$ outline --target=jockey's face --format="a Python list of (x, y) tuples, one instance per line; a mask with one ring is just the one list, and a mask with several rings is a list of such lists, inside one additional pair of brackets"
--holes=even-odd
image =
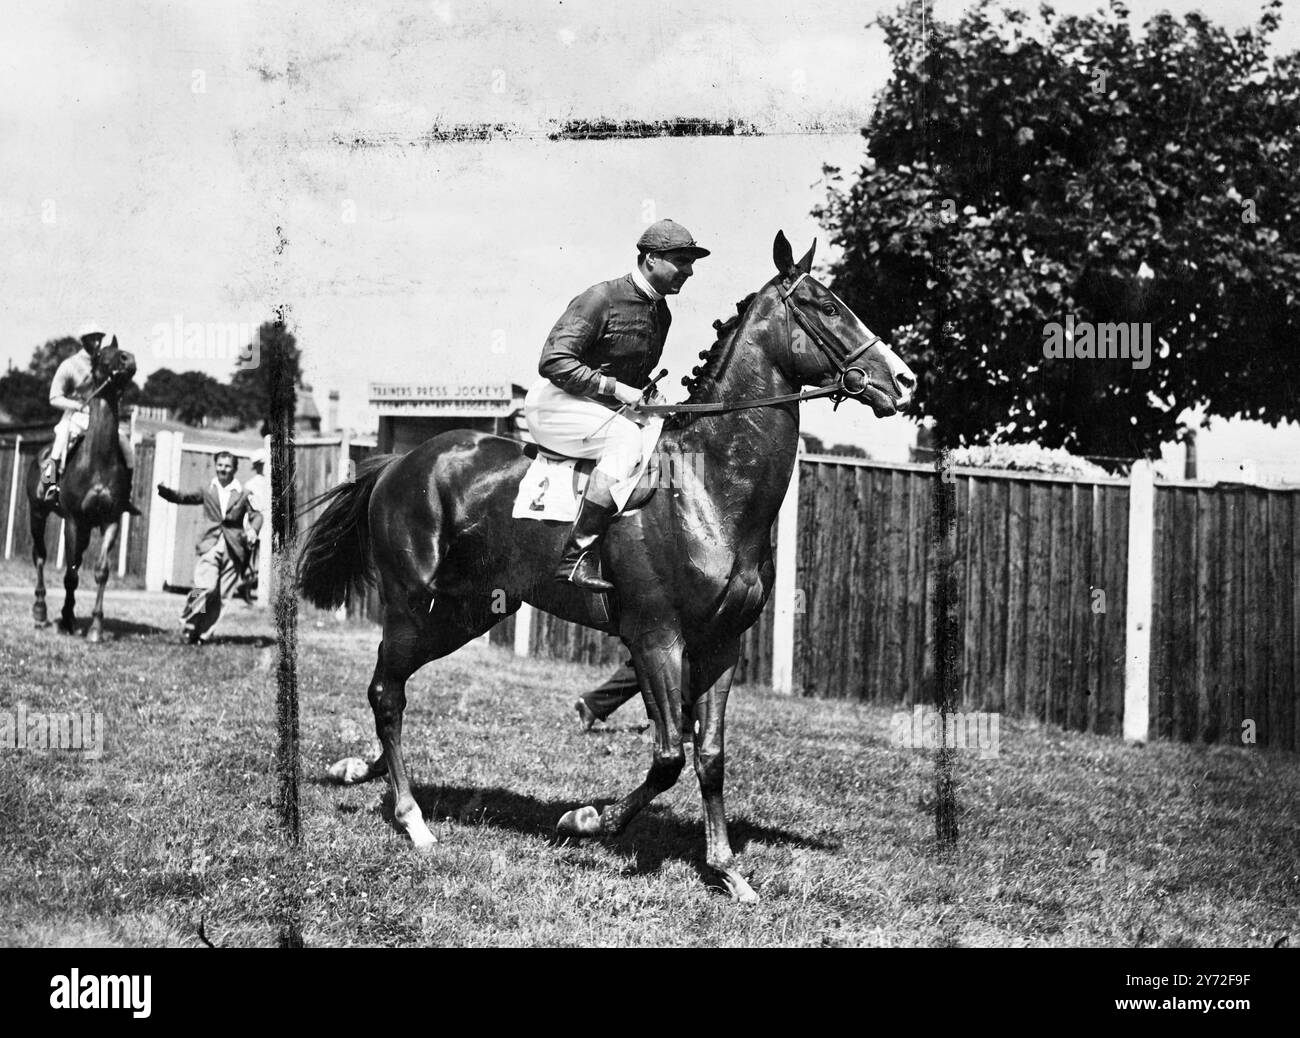
[(233, 478), (235, 471), (235, 463), (233, 459), (227, 456), (223, 456), (216, 461), (215, 466), (216, 477), (220, 485), (224, 487), (228, 485)]
[(685, 283), (693, 274), (694, 257), (689, 250), (678, 249), (665, 252), (655, 252), (647, 254), (640, 267), (650, 286), (662, 295), (677, 294)]
[(94, 333), (84, 336), (81, 340), (83, 349), (92, 357), (97, 354), (102, 344), (104, 337), (103, 333)]

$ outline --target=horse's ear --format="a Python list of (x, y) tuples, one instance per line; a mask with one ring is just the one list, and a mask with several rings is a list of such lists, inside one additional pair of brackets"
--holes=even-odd
[(783, 275), (789, 274), (794, 266), (791, 246), (783, 232), (779, 230), (775, 238), (773, 248), (773, 259), (778, 272)]
[(118, 348), (118, 341), (115, 333), (109, 345), (109, 348), (116, 349)]
[(805, 275), (811, 273), (812, 262), (816, 247), (816, 239), (814, 239), (812, 245), (806, 254), (800, 260), (797, 265), (798, 270)]

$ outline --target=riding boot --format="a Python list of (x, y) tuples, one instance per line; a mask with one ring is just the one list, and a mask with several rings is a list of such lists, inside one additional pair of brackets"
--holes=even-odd
[(59, 462), (51, 458), (47, 463), (41, 475), (40, 488), (41, 499), (49, 505), (56, 505), (58, 501)]
[(600, 505), (584, 497), (565, 546), (560, 565), (555, 574), (557, 580), (571, 583), (587, 591), (602, 592), (613, 590), (613, 585), (600, 577), (599, 544), (616, 513), (614, 505)]

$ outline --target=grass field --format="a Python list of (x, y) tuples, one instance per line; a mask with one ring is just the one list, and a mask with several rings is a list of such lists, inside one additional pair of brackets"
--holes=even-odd
[(109, 603), (111, 642), (97, 648), (28, 626), (29, 597), (0, 594), (0, 664), (9, 678), (0, 710), (102, 710), (109, 731), (103, 759), (0, 751), (0, 939), (6, 944), (197, 945), (200, 931), (215, 945), (275, 944), (286, 919), (296, 916), (308, 945), (954, 945), (1253, 946), (1300, 942), (1300, 758), (1252, 749), (1157, 744), (1142, 748), (1003, 718), (997, 759), (958, 758), (961, 844), (946, 860), (933, 845), (933, 755), (890, 746), (890, 709), (778, 697), (759, 689), (737, 689), (729, 713), (728, 803), (740, 866), (763, 900), (741, 907), (704, 888), (698, 871), (703, 845), (697, 788), (691, 771), (612, 843), (557, 846), (550, 833), (565, 809), (621, 795), (642, 778), (649, 751), (640, 704), (629, 704), (607, 727), (581, 734), (570, 706), (576, 692), (605, 677), (590, 667), (517, 658), (476, 644), (418, 674), (409, 687), (405, 745), (419, 800), (440, 843), (431, 856), (419, 857), (391, 827), (383, 784), (341, 789), (321, 779), (334, 759), (375, 749), (365, 692), (376, 640), (375, 631), (304, 621), (300, 640), (303, 782), (301, 847), (287, 850), (274, 821), (274, 658), (269, 617), (237, 605), (223, 618), (215, 644), (197, 650), (180, 644), (173, 629), (180, 597), (122, 593)]

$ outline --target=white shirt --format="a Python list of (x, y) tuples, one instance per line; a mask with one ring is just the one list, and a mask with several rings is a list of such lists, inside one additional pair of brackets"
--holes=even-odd
[(644, 276), (637, 267), (634, 267), (631, 274), (634, 283), (654, 301), (662, 300), (664, 296), (652, 288)]
[(250, 506), (255, 512), (266, 513), (269, 509), (269, 482), (265, 475), (255, 474), (249, 478), (245, 488), (249, 497)]
[(218, 479), (214, 476), (211, 482), (217, 492), (223, 518), (228, 510), (232, 499), (241, 492), (242, 488), (238, 480), (233, 477), (227, 486), (222, 487)]

